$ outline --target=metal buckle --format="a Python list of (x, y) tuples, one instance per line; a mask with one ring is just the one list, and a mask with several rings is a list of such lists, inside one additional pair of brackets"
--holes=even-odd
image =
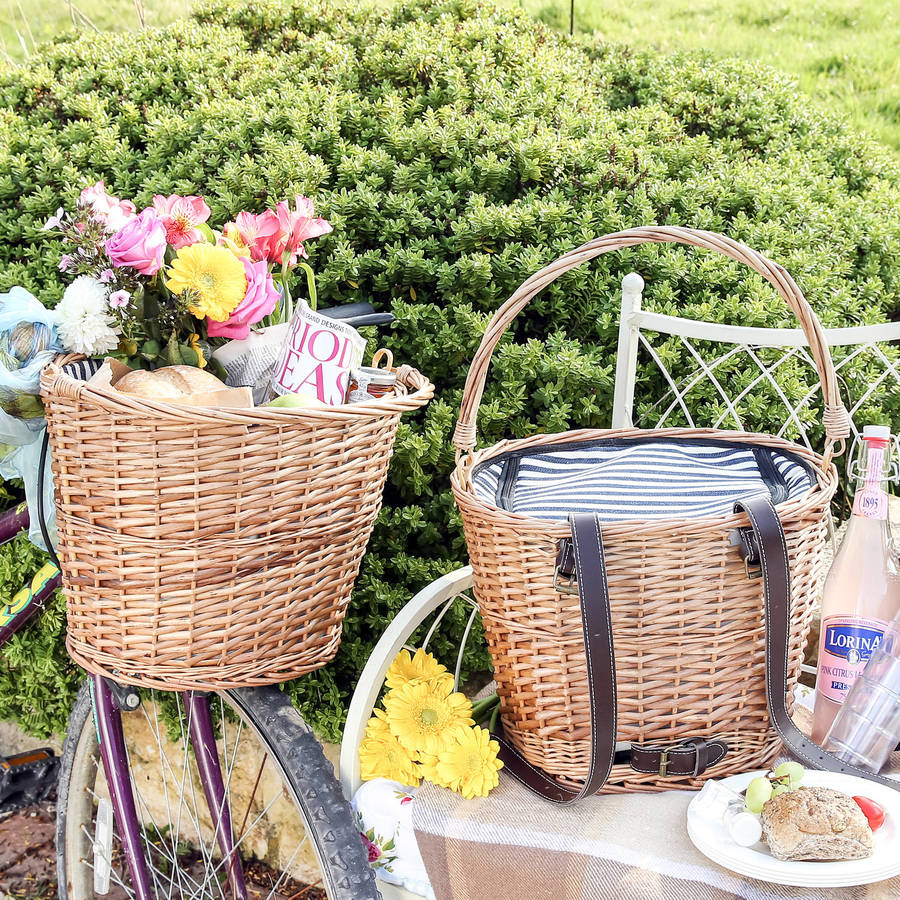
[[(745, 572), (749, 579), (757, 579), (762, 577), (762, 569), (756, 542), (751, 529), (735, 529), (729, 535), (729, 542), (731, 546), (737, 547), (744, 564)], [(751, 569), (751, 559), (753, 567)]]
[(667, 777), (668, 771), (668, 761), (670, 748), (666, 748), (661, 751), (659, 770), (660, 777)]
[(579, 592), (575, 575), (561, 575), (559, 568), (554, 569), (553, 584), (553, 589), (561, 593), (568, 594), (578, 594)]

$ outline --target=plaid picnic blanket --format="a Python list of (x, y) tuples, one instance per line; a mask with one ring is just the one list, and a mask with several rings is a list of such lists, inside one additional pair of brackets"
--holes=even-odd
[(695, 793), (686, 791), (595, 796), (571, 807), (560, 807), (539, 799), (502, 772), (500, 785), (486, 798), (466, 800), (451, 792), (428, 785), (419, 790), (413, 810), (415, 836), (437, 900), (632, 900), (790, 900), (884, 900), (900, 898), (900, 877), (867, 886), (833, 889), (786, 887), (743, 877), (715, 864), (693, 847), (685, 826), (687, 807)]

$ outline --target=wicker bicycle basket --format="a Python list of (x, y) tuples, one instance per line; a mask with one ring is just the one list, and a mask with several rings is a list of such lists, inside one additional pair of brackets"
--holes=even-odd
[(327, 663), (338, 649), (345, 610), (378, 511), (400, 416), (427, 403), (434, 391), (427, 379), (409, 366), (399, 368), (397, 394), (375, 400), (324, 409), (245, 409), (191, 408), (153, 401), (73, 379), (56, 363), (42, 372), (42, 386), (53, 457), (60, 561), (68, 615), (67, 650), (84, 669), (131, 683), (167, 689), (209, 689), (277, 683), (300, 676)]
[[(551, 281), (600, 254), (649, 242), (675, 242), (716, 251), (751, 267), (771, 283), (797, 316), (807, 337), (823, 388), (827, 442), (824, 457), (773, 436), (699, 429), (662, 429), (651, 434), (673, 438), (750, 442), (785, 449), (813, 464), (816, 474), (806, 495), (779, 505), (790, 557), (792, 598), (787, 691), (796, 685), (819, 583), (837, 474), (830, 457), (849, 433), (849, 419), (840, 399), (833, 366), (820, 324), (788, 272), (755, 251), (718, 234), (671, 227), (642, 227), (596, 239), (565, 255), (529, 278), (496, 313), (484, 336), (468, 374), (454, 440), (458, 458), (451, 485), (461, 513), (474, 575), (474, 587), (495, 669), (506, 736), (527, 761), (567, 784), (583, 782), (588, 772), (591, 718), (585, 652), (578, 596), (556, 590), (554, 578), (559, 542), (570, 535), (568, 524), (506, 511), (484, 499), (474, 489), (472, 468), (503, 453), (643, 434), (646, 430), (583, 430), (507, 441), (475, 451), (476, 419), (492, 351), (515, 316)], [(725, 759), (706, 775), (716, 777), (766, 766), (779, 752), (780, 742), (770, 724), (765, 693), (765, 636), (761, 579), (750, 579), (728, 536), (750, 522), (744, 513), (710, 518), (612, 522), (603, 526), (615, 654), (619, 742), (670, 745), (688, 737), (724, 739), (730, 749)], [(616, 764), (604, 790), (671, 790), (672, 779)], [(681, 783), (698, 786), (702, 779), (694, 778)]]

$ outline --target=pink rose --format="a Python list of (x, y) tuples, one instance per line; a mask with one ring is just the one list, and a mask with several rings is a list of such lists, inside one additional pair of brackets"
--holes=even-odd
[(105, 242), (105, 249), (110, 260), (115, 267), (127, 266), (135, 269), (141, 274), (149, 276), (157, 273), (162, 268), (166, 246), (166, 230), (152, 208), (147, 208), (137, 216), (131, 219)]
[(136, 206), (130, 201), (123, 201), (106, 193), (105, 184), (102, 180), (92, 186), (82, 190), (79, 201), (80, 207), (90, 207), (93, 216), (105, 224), (105, 230), (109, 233), (119, 231), (136, 213)]
[(247, 290), (244, 298), (232, 312), (225, 322), (217, 322), (207, 317), (207, 332), (210, 337), (223, 337), (235, 339), (246, 339), (250, 332), (250, 325), (256, 324), (273, 311), (280, 296), (268, 271), (266, 260), (255, 262), (242, 257), (247, 281)]
[(210, 209), (201, 197), (193, 196), (183, 197), (176, 194), (167, 196), (155, 195), (153, 199), (153, 206), (165, 228), (167, 241), (176, 250), (203, 240), (204, 236), (196, 226), (205, 222), (210, 217)]
[(235, 225), (244, 244), (250, 249), (251, 257), (254, 261), (267, 260), (275, 261), (272, 255), (279, 239), (279, 223), (277, 215), (271, 209), (259, 215), (243, 211), (236, 216)]
[(272, 262), (281, 263), (282, 257), (286, 250), (290, 252), (289, 266), (296, 263), (298, 254), (306, 259), (308, 255), (303, 245), (304, 241), (329, 233), (333, 230), (331, 224), (321, 217), (315, 217), (313, 200), (296, 194), (295, 199), (295, 209), (291, 209), (286, 201), (277, 203), (275, 212), (279, 225), (279, 239), (273, 250), (273, 255), (269, 257)]

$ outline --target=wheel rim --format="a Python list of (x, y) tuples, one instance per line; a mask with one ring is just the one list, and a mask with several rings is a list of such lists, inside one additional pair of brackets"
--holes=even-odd
[[(226, 878), (226, 866), (216, 843), (213, 818), (208, 811), (192, 752), (185, 753), (187, 722), (179, 695), (164, 695), (172, 735), (156, 713), (161, 695), (153, 692), (135, 712), (122, 714), (138, 817), (154, 894), (158, 898), (228, 898), (235, 896)], [(238, 847), (248, 875), (248, 895), (251, 899), (308, 900), (329, 895), (329, 880), (314, 833), (303, 828), (304, 821), (291, 784), (278, 761), (277, 751), (242, 712), (239, 705), (214, 695), (211, 700), (218, 725), (217, 748)], [(117, 836), (112, 841), (110, 894), (100, 895), (94, 892), (94, 852), (94, 842), (97, 808), (108, 797), (93, 720), (87, 717), (73, 761), (67, 805), (66, 868), (69, 900), (90, 900), (103, 895), (110, 900), (135, 896)]]

